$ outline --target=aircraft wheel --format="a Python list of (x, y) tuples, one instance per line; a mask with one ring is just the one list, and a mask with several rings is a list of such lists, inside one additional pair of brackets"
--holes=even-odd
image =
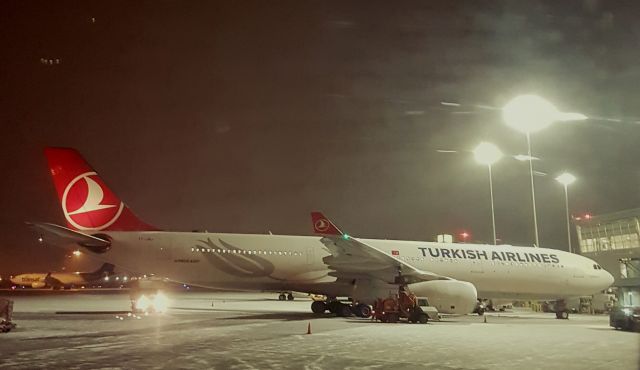
[(342, 317), (348, 317), (352, 315), (352, 314), (351, 310), (349, 306), (344, 304), (339, 304), (336, 314), (337, 316)]
[(569, 317), (569, 312), (567, 311), (558, 311), (560, 312), (556, 312), (556, 318), (559, 319), (568, 319)]
[(327, 306), (324, 302), (320, 301), (314, 301), (313, 303), (312, 301), (311, 308), (312, 312), (318, 314), (323, 314), (327, 308)]
[(294, 300), (294, 295), (293, 297), (292, 293), (288, 293), (290, 294), (287, 294), (287, 300), (291, 301)]
[(485, 309), (484, 308), (480, 308), (477, 310), (477, 314), (480, 316), (484, 315), (485, 311)]
[(286, 300), (286, 298), (285, 294), (280, 294), (278, 297), (279, 300), (282, 301)]
[(341, 304), (340, 302), (336, 301), (331, 301), (327, 303), (326, 304), (327, 309), (330, 313), (335, 314), (336, 314), (340, 311), (338, 311)]

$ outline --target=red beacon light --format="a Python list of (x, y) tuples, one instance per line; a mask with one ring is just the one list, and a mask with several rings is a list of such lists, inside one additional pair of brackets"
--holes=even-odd
[(465, 231), (459, 234), (459, 235), (462, 239), (462, 241), (466, 243), (467, 240), (470, 235), (468, 232)]

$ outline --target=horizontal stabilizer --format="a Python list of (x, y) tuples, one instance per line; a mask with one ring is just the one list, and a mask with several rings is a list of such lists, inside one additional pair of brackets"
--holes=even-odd
[(92, 247), (97, 247), (102, 248), (111, 246), (111, 241), (77, 231), (75, 231), (65, 227), (50, 223), (26, 223), (44, 235), (51, 235), (60, 238), (69, 243), (77, 243), (83, 246), (91, 248)]

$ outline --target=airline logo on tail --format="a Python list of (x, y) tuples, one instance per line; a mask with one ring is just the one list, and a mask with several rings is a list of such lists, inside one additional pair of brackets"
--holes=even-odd
[(325, 216), (320, 212), (315, 211), (311, 212), (313, 227), (314, 225), (314, 232), (319, 234), (328, 235), (343, 235), (343, 233)]
[(96, 172), (87, 172), (77, 176), (70, 182), (65, 189), (61, 200), (64, 216), (69, 223), (80, 230), (101, 230), (113, 224), (119, 217), (124, 207), (124, 205), (106, 186), (98, 176)]
[(69, 148), (47, 147), (45, 151), (50, 173), (57, 192), (60, 205), (69, 228), (78, 231), (149, 231), (158, 229), (141, 221), (133, 213), (105, 183), (102, 179), (76, 150)]
[(330, 223), (325, 218), (321, 218), (316, 221), (314, 225), (316, 233), (317, 232), (321, 232), (319, 233), (325, 232), (329, 229), (330, 225)]

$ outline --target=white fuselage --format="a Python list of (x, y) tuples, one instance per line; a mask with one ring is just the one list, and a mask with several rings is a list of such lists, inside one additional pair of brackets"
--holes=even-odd
[[(330, 254), (321, 242), (320, 237), (267, 235), (172, 232), (151, 231), (147, 232), (104, 232), (113, 240), (110, 250), (96, 256), (116, 265), (118, 269), (137, 274), (151, 274), (174, 281), (200, 286), (222, 289), (262, 290), (276, 291), (293, 290), (332, 296), (353, 296), (355, 282), (337, 281), (322, 259)], [(481, 298), (555, 299), (592, 294), (608, 287), (614, 279), (605, 270), (595, 269), (593, 261), (581, 256), (551, 249), (501, 245), (497, 246), (366, 239), (360, 240), (421, 270), (472, 283)]]

